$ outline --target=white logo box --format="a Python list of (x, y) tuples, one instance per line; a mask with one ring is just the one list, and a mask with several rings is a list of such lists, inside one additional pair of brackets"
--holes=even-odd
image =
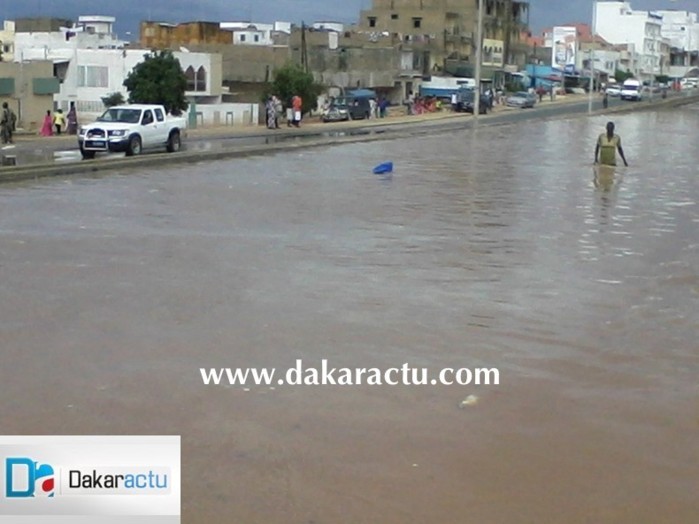
[(135, 524), (172, 524), (180, 522), (181, 491), (180, 436), (0, 436), (0, 523), (27, 524), (89, 523), (94, 524), (119, 524), (127, 522)]

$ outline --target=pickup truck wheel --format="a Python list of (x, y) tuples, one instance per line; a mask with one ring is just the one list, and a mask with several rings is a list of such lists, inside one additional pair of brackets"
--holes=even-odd
[(130, 138), (126, 151), (126, 156), (135, 156), (141, 154), (142, 147), (141, 138), (137, 135), (135, 135)]
[(171, 153), (180, 151), (181, 145), (181, 137), (179, 131), (174, 131), (170, 133), (167, 144), (167, 152)]
[(85, 159), (94, 159), (95, 157), (95, 151), (88, 151), (81, 148), (80, 150), (82, 158)]

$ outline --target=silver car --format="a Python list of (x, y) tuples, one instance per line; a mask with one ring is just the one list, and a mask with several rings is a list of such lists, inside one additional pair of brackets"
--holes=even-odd
[(529, 108), (534, 108), (536, 101), (536, 95), (525, 92), (518, 92), (506, 98), (506, 104), (508, 107)]

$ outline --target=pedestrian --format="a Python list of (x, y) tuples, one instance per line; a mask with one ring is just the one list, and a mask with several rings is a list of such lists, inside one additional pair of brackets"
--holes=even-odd
[(295, 127), (299, 127), (301, 122), (302, 114), (302, 97), (298, 95), (294, 95), (292, 99), (293, 117), (293, 124)]
[(606, 109), (608, 108), (608, 95), (606, 91), (605, 92), (603, 98), (603, 108)]
[(273, 95), (273, 99), (275, 112), (275, 128), (279, 130), (279, 120), (282, 114), (283, 110), (283, 108), (281, 100), (275, 95)]
[(290, 100), (289, 98), (286, 109), (286, 115), (287, 127), (291, 127), (293, 124), (294, 117), (293, 108), (293, 96)]
[(268, 96), (265, 104), (266, 114), (266, 124), (268, 129), (275, 129), (275, 109), (273, 100), (272, 96)]
[(65, 117), (63, 113), (62, 109), (58, 109), (54, 115), (53, 123), (56, 130), (56, 135), (61, 135), (62, 128), (66, 127), (65, 126)]
[(46, 113), (40, 133), (41, 136), (53, 136), (53, 121), (50, 110), (47, 110)]
[(2, 107), (2, 112), (0, 116), (0, 133), (3, 144), (13, 144), (13, 134), (16, 128), (16, 115), (9, 107), (7, 102), (3, 102)]
[(388, 101), (385, 96), (382, 96), (382, 97), (379, 102), (379, 117), (384, 119), (387, 115), (387, 109), (389, 104)]
[(452, 112), (457, 112), (458, 110), (458, 95), (456, 91), (455, 91), (451, 93), (451, 101), (450, 99)]
[(70, 135), (76, 135), (77, 133), (78, 127), (77, 114), (74, 101), (70, 101), (70, 107), (69, 111), (67, 115), (67, 133)]
[(614, 133), (615, 127), (614, 122), (608, 122), (606, 126), (606, 132), (601, 134), (598, 139), (595, 149), (595, 156), (594, 163), (597, 164), (599, 159), (599, 164), (606, 166), (616, 166), (616, 152), (618, 151), (626, 167), (629, 167), (621, 145), (620, 136)]
[(375, 98), (371, 98), (369, 101), (370, 105), (370, 118), (374, 119), (378, 117), (377, 110), (378, 105)]

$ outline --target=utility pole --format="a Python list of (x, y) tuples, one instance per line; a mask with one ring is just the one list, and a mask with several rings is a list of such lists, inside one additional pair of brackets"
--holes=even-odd
[(483, 28), (484, 0), (478, 0), (478, 21), (476, 43), (476, 52), (475, 79), (474, 102), (474, 126), (477, 126), (480, 109), (481, 70), (482, 52)]
[(301, 28), (302, 32), (301, 37), (301, 63), (302, 67), (307, 74), (309, 70), (307, 51), (306, 35), (305, 22), (302, 21), (302, 25)]

